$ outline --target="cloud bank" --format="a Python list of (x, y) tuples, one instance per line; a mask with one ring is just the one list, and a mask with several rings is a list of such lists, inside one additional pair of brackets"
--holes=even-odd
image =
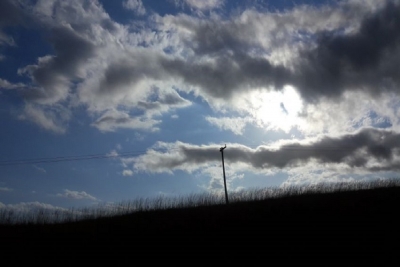
[[(36, 61), (15, 71), (32, 82), (13, 84), (1, 77), (0, 86), (6, 89), (17, 89), (27, 106), (21, 112), (24, 119), (29, 120), (45, 129), (59, 133), (67, 131), (67, 116), (48, 111), (55, 106), (71, 107), (84, 105), (93, 120), (93, 125), (102, 131), (114, 131), (121, 128), (155, 131), (161, 115), (190, 106), (190, 101), (182, 97), (180, 91), (201, 97), (218, 112), (224, 110), (239, 112), (242, 121), (249, 117), (252, 123), (268, 129), (288, 131), (293, 128), (299, 128), (305, 134), (315, 133), (332, 124), (333, 119), (320, 126), (315, 126), (325, 120), (316, 120), (319, 110), (329, 109), (341, 103), (344, 109), (353, 106), (349, 97), (375, 99), (368, 108), (360, 107), (352, 113), (339, 112), (341, 125), (357, 119), (372, 111), (382, 118), (386, 117), (394, 127), (399, 123), (389, 114), (397, 112), (391, 106), (377, 111), (376, 107), (398, 95), (399, 82), (397, 66), (400, 57), (399, 48), (400, 1), (368, 1), (348, 0), (318, 7), (302, 5), (283, 11), (245, 9), (241, 12), (225, 16), (194, 16), (183, 14), (161, 16), (154, 14), (145, 18), (146, 26), (124, 25), (112, 20), (98, 1), (22, 1), (18, 2), (7, 0), (2, 3), (3, 15), (0, 20), (1, 46), (11, 45), (12, 36), (5, 33), (4, 29), (15, 25), (43, 32), (54, 53), (38, 57)], [(281, 127), (261, 114), (252, 98), (265, 99), (277, 93), (284, 93), (288, 85), (295, 91), (301, 103), (301, 108), (288, 114), (289, 103), (278, 103), (274, 104), (280, 116), (292, 116), (291, 123)], [(221, 7), (224, 1), (186, 1), (186, 5), (202, 10)], [(123, 6), (144, 15), (145, 11), (142, 1), (123, 1)], [(238, 134), (243, 134), (242, 126), (230, 127), (224, 126)], [(32, 109), (36, 115), (27, 115)], [(208, 118), (214, 125), (217, 120)]]
[[(400, 134), (393, 131), (370, 128), (364, 128), (355, 133), (336, 136), (323, 135), (319, 137), (301, 140), (283, 140), (254, 148), (238, 144), (228, 144), (224, 152), (225, 166), (232, 172), (231, 179), (235, 179), (233, 174), (251, 170), (255, 173), (272, 174), (283, 171), (290, 174), (307, 169), (312, 172), (319, 172), (319, 177), (326, 175), (330, 176), (334, 173), (335, 179), (346, 174), (359, 173), (372, 173), (392, 171), (398, 171), (400, 167)], [(218, 145), (214, 144), (200, 146), (181, 142), (169, 143), (160, 142), (145, 154), (138, 157), (121, 159), (127, 166), (131, 166), (134, 171), (138, 172), (161, 173), (171, 173), (177, 170), (193, 173), (199, 171), (214, 176), (217, 172), (220, 181), (221, 156)]]

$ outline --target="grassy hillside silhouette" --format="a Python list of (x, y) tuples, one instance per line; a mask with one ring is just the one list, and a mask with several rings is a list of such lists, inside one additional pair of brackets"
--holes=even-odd
[(230, 194), (230, 205), (225, 205), (223, 196), (209, 195), (193, 195), (176, 199), (158, 198), (152, 202), (141, 200), (121, 203), (127, 210), (111, 215), (103, 214), (98, 210), (79, 219), (70, 217), (61, 222), (53, 222), (43, 214), (35, 218), (18, 223), (13, 223), (4, 211), (0, 230), (3, 255), (11, 258), (16, 265), (24, 263), (33, 257), (36, 264), (48, 264), (56, 266), (82, 264), (127, 262), (141, 266), (151, 262), (160, 264), (173, 263), (209, 265), (225, 264), (254, 265), (278, 265), (286, 263), (314, 263), (321, 266), (334, 265), (372, 265), (376, 266), (389, 265), (399, 260), (399, 226), (398, 212), (400, 201), (400, 183), (396, 180), (368, 183), (360, 183), (328, 185), (317, 185), (313, 187), (294, 187), (283, 189), (256, 189)]

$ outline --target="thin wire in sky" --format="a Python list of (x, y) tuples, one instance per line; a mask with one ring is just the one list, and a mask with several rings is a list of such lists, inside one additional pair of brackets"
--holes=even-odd
[[(100, 154), (81, 155), (71, 156), (64, 156), (52, 157), (38, 158), (24, 159), (10, 160), (6, 160), (0, 161), (0, 166), (26, 165), (31, 164), (41, 164), (62, 162), (66, 162), (88, 160), (96, 160), (101, 159), (116, 158), (133, 157), (142, 155), (146, 154), (149, 150), (137, 150), (133, 151), (113, 154), (114, 153)], [(347, 151), (356, 150), (361, 147), (345, 146), (321, 146), (317, 148), (304, 146), (283, 146), (276, 149), (280, 150), (301, 151)], [(181, 148), (167, 148), (163, 149), (157, 149), (156, 152), (169, 152), (181, 150)], [(247, 147), (255, 149), (262, 147), (264, 146), (249, 146)]]
[(98, 159), (115, 158), (119, 158), (133, 156), (137, 156), (142, 155), (146, 153), (143, 149), (142, 151), (138, 150), (139, 151), (134, 151), (122, 153), (114, 154), (110, 153), (106, 154), (93, 154), (89, 155), (67, 156), (52, 157), (42, 158), (23, 159), (15, 160), (10, 160), (0, 161), (0, 166), (22, 165), (31, 164), (48, 163), (63, 162), (72, 161), (89, 160)]

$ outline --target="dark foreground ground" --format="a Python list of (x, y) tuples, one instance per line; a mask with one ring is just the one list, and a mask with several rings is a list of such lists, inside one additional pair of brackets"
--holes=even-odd
[(187, 266), (199, 265), (204, 266), (228, 265), (243, 266), (311, 265), (318, 266), (398, 266), (400, 258), (399, 242), (400, 225), (398, 216), (400, 204), (400, 187), (361, 191), (324, 194), (315, 194), (271, 200), (206, 207), (142, 212), (124, 216), (65, 224), (49, 225), (0, 226), (2, 266), (23, 266), (27, 264), (36, 266), (73, 266), (77, 265), (144, 266), (157, 264)]

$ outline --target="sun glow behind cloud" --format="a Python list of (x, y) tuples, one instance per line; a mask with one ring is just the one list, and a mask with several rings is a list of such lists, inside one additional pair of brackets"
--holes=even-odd
[(297, 126), (301, 123), (301, 119), (299, 115), (303, 108), (303, 104), (299, 95), (293, 87), (289, 86), (285, 86), (283, 90), (278, 92), (275, 91), (269, 92), (262, 90), (250, 93), (249, 98), (252, 106), (251, 110), (257, 124), (267, 130), (281, 130), (285, 132), (289, 132), (293, 128)]

